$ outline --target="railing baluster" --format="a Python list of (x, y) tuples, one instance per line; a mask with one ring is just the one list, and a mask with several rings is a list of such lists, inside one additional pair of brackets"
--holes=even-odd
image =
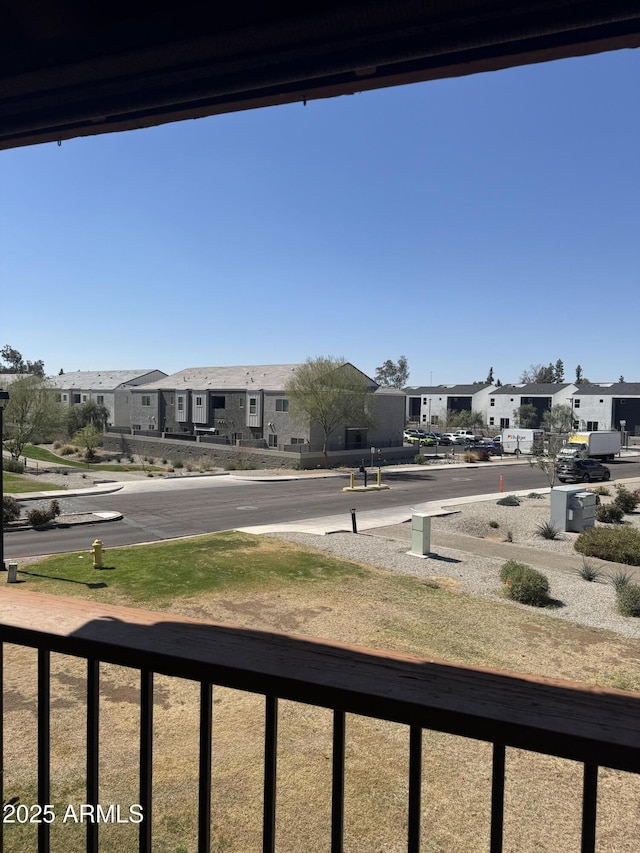
[(410, 726), (409, 753), (409, 786), (408, 809), (408, 853), (419, 853), (420, 847), (421, 812), (422, 759), (422, 729), (418, 726)]
[[(100, 665), (98, 660), (87, 659), (87, 707), (86, 732), (87, 746), (86, 775), (86, 802), (96, 807), (99, 801), (99, 677)], [(98, 821), (88, 821), (86, 828), (86, 845), (87, 853), (98, 853)]]
[(343, 853), (344, 806), (344, 783), (345, 761), (345, 715), (343, 711), (335, 710), (333, 717), (333, 742), (332, 765), (332, 792), (331, 815), (331, 853)]
[(581, 853), (594, 853), (595, 849), (596, 830), (597, 794), (598, 772), (598, 766), (593, 764), (584, 764), (583, 790), (582, 826), (581, 849)]
[(267, 696), (265, 710), (265, 744), (264, 767), (264, 801), (263, 824), (263, 853), (274, 853), (275, 849), (276, 792), (277, 750), (278, 698), (271, 696)]
[[(42, 807), (50, 803), (50, 651), (40, 648), (38, 652), (37, 682), (38, 700), (37, 722), (38, 726), (38, 802)], [(38, 824), (38, 853), (48, 853), (50, 844), (50, 824), (43, 821)]]
[(141, 673), (141, 708), (140, 741), (140, 804), (143, 810), (143, 819), (140, 824), (139, 837), (139, 853), (151, 853), (152, 827), (152, 769), (153, 747), (153, 672), (143, 669)]
[(504, 803), (505, 775), (505, 748), (503, 744), (493, 743), (493, 750), (492, 786), (491, 793), (491, 817), (490, 840), (490, 853), (502, 853), (503, 845)]
[(211, 773), (212, 727), (212, 685), (205, 683), (201, 683), (200, 700), (200, 733), (199, 756), (199, 791), (198, 814), (198, 853), (209, 853), (210, 849), (211, 797)]

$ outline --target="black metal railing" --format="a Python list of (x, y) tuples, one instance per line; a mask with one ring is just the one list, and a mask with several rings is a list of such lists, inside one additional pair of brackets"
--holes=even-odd
[[(332, 744), (330, 850), (335, 853), (344, 851), (346, 713), (406, 724), (409, 736), (406, 849), (411, 853), (420, 851), (423, 775), (422, 739), (424, 730), (444, 732), (493, 743), (489, 852), (502, 853), (507, 746), (583, 762), (581, 852), (595, 851), (598, 766), (640, 773), (640, 695), (591, 688), (579, 685), (354, 648), (296, 637), (183, 619), (170, 613), (154, 613), (8, 589), (0, 597), (0, 642), (37, 648), (38, 802), (50, 803), (51, 751), (51, 652), (86, 659), (86, 802), (98, 807), (100, 679), (99, 661), (134, 668), (140, 673), (139, 801), (144, 817), (139, 826), (139, 851), (152, 851), (154, 692), (154, 673), (188, 679), (200, 683), (197, 850), (206, 853), (211, 848), (212, 684), (264, 695), (264, 758), (262, 820), (262, 851), (274, 853), (276, 846), (278, 703), (281, 698), (332, 710)], [(99, 824), (86, 824), (86, 851), (99, 851)], [(38, 851), (49, 851), (49, 824), (38, 826)], [(0, 755), (4, 770), (2, 710), (0, 706)], [(0, 655), (1, 698), (4, 694), (3, 659)]]

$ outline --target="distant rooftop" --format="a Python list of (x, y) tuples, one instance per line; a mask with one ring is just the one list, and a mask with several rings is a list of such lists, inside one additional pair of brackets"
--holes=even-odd
[(132, 384), (141, 384), (145, 377), (160, 373), (166, 376), (165, 372), (155, 369), (133, 369), (127, 370), (79, 371), (71, 372), (49, 377), (49, 382), (54, 388), (67, 389), (73, 388), (91, 390), (111, 390)]

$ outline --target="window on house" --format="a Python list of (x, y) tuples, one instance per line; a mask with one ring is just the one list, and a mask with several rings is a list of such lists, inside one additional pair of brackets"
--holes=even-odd
[(439, 421), (439, 416), (435, 415), (432, 415), (431, 418), (431, 424), (434, 425), (438, 425)]
[(85, 402), (87, 401), (87, 395), (85, 394), (86, 395), (82, 395), (82, 401)]
[(203, 403), (203, 399), (202, 396), (196, 396), (195, 401), (195, 405), (199, 407), (202, 407)]
[(277, 447), (278, 442), (277, 439), (277, 434), (272, 434), (270, 433), (268, 437), (268, 446), (271, 447)]
[(184, 397), (182, 396), (178, 396), (177, 401), (177, 410), (181, 412), (184, 411)]
[(150, 407), (151, 405), (151, 399), (150, 395), (142, 395), (141, 401), (142, 400), (141, 406), (145, 407)]
[(73, 394), (73, 403), (75, 404), (79, 404), (81, 401), (80, 395), (78, 394)]
[(172, 395), (170, 395), (168, 399), (168, 404), (171, 406), (175, 405), (174, 404), (174, 396)]
[(292, 437), (290, 440), (290, 444), (293, 445), (301, 444), (305, 444), (306, 442), (304, 438), (296, 437)]
[(104, 405), (104, 395), (97, 395), (96, 400), (99, 405)]
[(253, 397), (249, 399), (249, 411), (250, 415), (254, 415), (257, 414), (257, 398)]
[(598, 422), (596, 421), (587, 421), (587, 431), (597, 431), (598, 429)]
[(603, 399), (600, 399), (599, 402), (601, 404), (604, 402)]
[(244, 408), (244, 404), (245, 404), (244, 398), (240, 398), (239, 403), (239, 407), (240, 409)]
[(492, 426), (494, 425), (494, 417), (490, 417), (489, 420), (489, 425)]
[(58, 392), (55, 396), (55, 399), (57, 403), (61, 402), (61, 396)]
[(426, 423), (427, 419), (427, 415), (423, 414), (422, 417), (422, 422), (425, 423)]
[(139, 424), (133, 424), (132, 427), (133, 430), (141, 430), (141, 425)]
[(510, 419), (508, 418), (501, 418), (500, 421), (500, 428), (503, 429), (508, 429), (510, 426)]
[(277, 403), (275, 407), (277, 412), (289, 412), (289, 400), (285, 399), (277, 398), (275, 402)]
[(575, 399), (574, 402), (574, 408), (580, 408), (580, 399)]
[(423, 396), (423, 405), (427, 405), (427, 398), (424, 398)]
[(495, 406), (495, 398), (490, 398), (490, 406)]
[(62, 400), (63, 402), (67, 402), (68, 397), (67, 394), (63, 394), (62, 396)]
[(212, 396), (211, 400), (211, 404), (212, 408), (217, 409), (226, 409), (226, 400), (225, 396)]

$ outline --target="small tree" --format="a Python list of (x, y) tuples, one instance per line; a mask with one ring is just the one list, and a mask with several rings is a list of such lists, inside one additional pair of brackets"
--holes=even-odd
[(529, 460), (530, 466), (535, 467), (542, 471), (546, 477), (550, 487), (554, 486), (556, 478), (556, 457), (563, 445), (563, 439), (561, 435), (557, 434), (550, 434), (546, 442), (534, 442), (532, 446), (532, 455)]
[(100, 431), (104, 431), (110, 414), (107, 407), (93, 400), (89, 400), (80, 405), (75, 405), (68, 409), (65, 415), (65, 428), (67, 436), (71, 437), (86, 426), (91, 425)]
[(406, 386), (408, 380), (409, 374), (408, 362), (405, 356), (401, 355), (396, 363), (390, 360), (386, 360), (380, 367), (376, 368), (375, 381), (380, 385), (387, 387), (394, 387), (400, 389)]
[(573, 431), (573, 414), (571, 406), (558, 404), (545, 411), (543, 415), (542, 424), (545, 431), (549, 433), (568, 433)]
[(446, 424), (448, 429), (469, 428), (484, 426), (484, 417), (481, 412), (475, 411), (464, 410), (447, 414)]
[(85, 459), (91, 459), (94, 457), (96, 448), (98, 447), (102, 439), (102, 433), (92, 424), (88, 424), (77, 432), (73, 439), (76, 444), (85, 449)]
[(538, 413), (535, 407), (531, 404), (523, 404), (514, 410), (514, 417), (517, 427), (524, 428), (532, 428), (537, 426), (538, 422)]
[(491, 385), (494, 383), (494, 379), (493, 366), (491, 366), (489, 372), (485, 381), (486, 383)]
[(340, 425), (366, 427), (373, 423), (371, 408), (373, 386), (367, 377), (343, 359), (328, 356), (308, 359), (298, 367), (285, 387), (285, 393), (289, 399), (291, 415), (303, 425), (318, 426), (322, 432), (325, 465), (328, 469), (327, 445), (329, 437)]
[(36, 375), (30, 374), (11, 383), (9, 401), (4, 412), (4, 447), (9, 451), (13, 458), (17, 460), (28, 443), (45, 441), (59, 428), (62, 412), (61, 405), (56, 401), (54, 392), (42, 378)]

